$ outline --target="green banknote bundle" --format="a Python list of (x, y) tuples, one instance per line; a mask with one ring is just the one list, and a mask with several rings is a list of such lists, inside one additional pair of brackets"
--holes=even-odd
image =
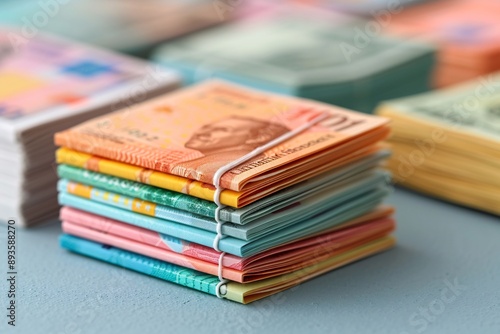
[(381, 36), (373, 27), (376, 23), (328, 12), (324, 12), (290, 5), (286, 8), (278, 7), (270, 13), (178, 39), (159, 48), (154, 55), (153, 60), (182, 72), (186, 83), (193, 83), (212, 77), (221, 78), (263, 90), (318, 100), (364, 112), (371, 112), (379, 101), (421, 92), (428, 90), (435, 50), (431, 46)]

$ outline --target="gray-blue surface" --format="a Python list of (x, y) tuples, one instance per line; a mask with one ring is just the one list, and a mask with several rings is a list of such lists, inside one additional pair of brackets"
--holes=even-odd
[(1, 227), (1, 313), (0, 333), (183, 333), (204, 332), (221, 333), (399, 333), (500, 333), (500, 218), (442, 202), (403, 190), (397, 189), (388, 200), (398, 208), (398, 246), (392, 250), (324, 275), (282, 294), (277, 298), (260, 301), (246, 306), (223, 300), (149, 277), (69, 253), (59, 248), (57, 239), (60, 232), (58, 224), (18, 232), (18, 288), (16, 328), (7, 326), (7, 299), (6, 228)]

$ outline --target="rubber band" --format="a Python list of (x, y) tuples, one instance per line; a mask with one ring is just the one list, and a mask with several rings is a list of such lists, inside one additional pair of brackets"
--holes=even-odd
[(216, 294), (218, 298), (224, 298), (224, 296), (227, 292), (227, 288), (226, 285), (229, 281), (223, 278), (223, 258), (226, 253), (225, 252), (221, 252), (218, 261), (218, 274), (219, 282), (216, 287)]
[(229, 281), (223, 278), (223, 258), (226, 253), (220, 249), (220, 242), (225, 236), (222, 231), (223, 226), (226, 222), (221, 219), (220, 214), (221, 210), (226, 207), (221, 202), (221, 196), (224, 189), (220, 184), (222, 176), (235, 167), (253, 158), (278, 145), (287, 140), (308, 129), (314, 125), (324, 120), (330, 116), (328, 112), (324, 112), (310, 121), (284, 134), (257, 148), (245, 155), (219, 168), (215, 173), (213, 177), (213, 184), (216, 188), (213, 200), (217, 207), (215, 211), (215, 220), (217, 224), (216, 229), (217, 234), (213, 242), (213, 249), (220, 253), (218, 264), (218, 276), (219, 282), (216, 287), (216, 296), (219, 298), (224, 298), (224, 296), (227, 292), (227, 284)]
[(226, 286), (228, 282), (227, 280), (220, 280), (216, 287), (216, 296), (219, 298), (224, 298), (224, 297), (227, 292), (227, 286)]

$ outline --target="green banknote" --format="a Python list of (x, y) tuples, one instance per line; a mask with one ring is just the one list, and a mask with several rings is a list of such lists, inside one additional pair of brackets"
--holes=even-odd
[(290, 6), (276, 11), (266, 16), (244, 21), (191, 35), (160, 47), (154, 55), (154, 60), (177, 70), (183, 74), (187, 83), (196, 83), (212, 76), (251, 86), (260, 89), (318, 100), (360, 111), (371, 111), (378, 101), (425, 91), (429, 88), (429, 79), (433, 65), (435, 50), (430, 46), (386, 37), (382, 34), (374, 34), (369, 30), (370, 22), (337, 14), (303, 10)]
[[(375, 168), (391, 154), (388, 150), (383, 150), (343, 167), (337, 168), (323, 174), (287, 188), (244, 207), (238, 209), (226, 207), (221, 210), (221, 216), (222, 220), (236, 224), (248, 224), (274, 212), (290, 206), (320, 190), (345, 181), (361, 173)], [(215, 203), (190, 196), (141, 183), (131, 181), (66, 165), (58, 165), (59, 178), (81, 183), (107, 191), (151, 202), (179, 210), (178, 215), (184, 211), (202, 217), (214, 218), (216, 207)]]
[[(303, 222), (311, 218), (323, 220), (331, 218), (335, 208), (344, 203), (355, 199), (366, 194), (386, 187), (389, 173), (381, 170), (369, 170), (361, 174), (317, 191), (288, 206), (245, 225), (239, 225), (231, 223), (224, 224), (222, 231), (225, 235), (244, 240), (253, 240), (279, 231), (295, 224)], [(129, 211), (140, 213), (165, 220), (165, 225), (169, 221), (194, 227), (215, 233), (217, 224), (215, 220), (165, 206), (139, 200), (97, 188), (88, 189), (85, 185), (72, 182), (63, 179), (59, 181), (58, 186), (60, 192), (66, 192), (98, 202)], [(78, 187), (84, 187), (86, 192), (78, 191)]]

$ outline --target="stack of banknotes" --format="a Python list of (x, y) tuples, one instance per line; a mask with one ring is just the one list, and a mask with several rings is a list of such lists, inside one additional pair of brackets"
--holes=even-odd
[[(21, 1), (5, 0), (0, 3), (0, 24), (6, 24), (20, 27), (26, 35), (36, 35), (40, 30), (56, 34), (80, 41), (105, 47), (124, 52), (142, 55), (155, 44), (204, 28), (224, 22), (220, 15), (214, 7), (214, 0), (109, 0), (105, 1), (95, 0), (73, 0), (69, 1), (51, 0), (25, 0)], [(225, 20), (232, 12), (226, 11)]]
[(389, 13), (397, 12), (404, 7), (423, 1), (424, 0), (358, 0), (354, 1), (350, 0), (290, 0), (291, 2), (302, 3), (317, 6), (324, 8), (365, 16), (372, 16), (382, 12)]
[(401, 184), (440, 198), (481, 210), (500, 215), (500, 74), (490, 75), (461, 85), (410, 97), (384, 102), (378, 109), (378, 114), (392, 118), (393, 134), (390, 141), (395, 152), (389, 164), (397, 181)]
[[(381, 203), (390, 190), (389, 173), (380, 167), (389, 154), (382, 142), (389, 134), (388, 119), (363, 114), (321, 103), (259, 92), (221, 81), (207, 81), (146, 102), (129, 109), (103, 116), (56, 134), (54, 142), (61, 147), (57, 152), (62, 227), (61, 246), (72, 251), (240, 303), (248, 303), (286, 289), (328, 271), (390, 248), (394, 243), (391, 233), (395, 227), (392, 208)], [(254, 158), (241, 160), (249, 154)]]
[(15, 217), (17, 222), (23, 226), (35, 224), (57, 216), (58, 209), (56, 188), (57, 176), (55, 170), (53, 136), (55, 132), (89, 119), (156, 95), (162, 94), (178, 86), (179, 80), (178, 76), (160, 69), (156, 66), (105, 51), (47, 36), (39, 35), (29, 39), (24, 37), (20, 31), (0, 29), (0, 185), (0, 222)]
[(438, 62), (433, 81), (435, 87), (442, 87), (470, 80), (489, 73), (500, 70), (500, 15), (500, 2), (488, 0), (442, 0), (438, 1), (431, 1), (409, 8), (405, 9), (391, 17), (390, 22), (386, 27), (389, 32), (402, 36), (413, 36), (436, 43), (439, 47)]
[(306, 6), (290, 6), (277, 6), (263, 14), (178, 39), (159, 48), (153, 55), (153, 60), (182, 72), (187, 83), (192, 83), (215, 77), (267, 91), (317, 100), (364, 112), (372, 112), (377, 103), (383, 100), (428, 91), (434, 60), (434, 49), (429, 45), (382, 37), (380, 31), (374, 30), (371, 22)]

